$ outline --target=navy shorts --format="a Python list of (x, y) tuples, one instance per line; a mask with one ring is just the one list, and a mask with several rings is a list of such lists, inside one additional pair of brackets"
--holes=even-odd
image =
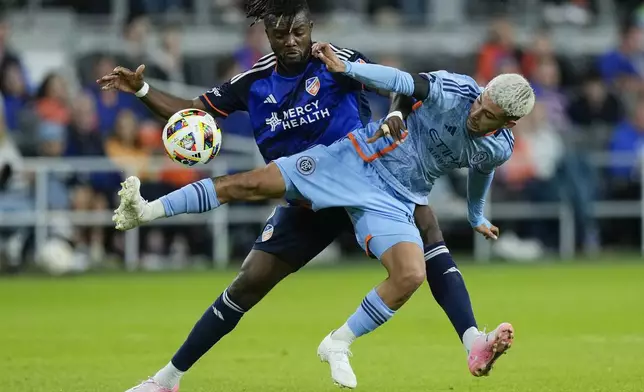
[(341, 234), (346, 232), (353, 233), (353, 226), (345, 208), (329, 208), (316, 211), (306, 207), (287, 205), (289, 206), (278, 206), (269, 217), (262, 232), (255, 242), (253, 249), (260, 250), (273, 255), (292, 266), (294, 270), (300, 269), (321, 252)]

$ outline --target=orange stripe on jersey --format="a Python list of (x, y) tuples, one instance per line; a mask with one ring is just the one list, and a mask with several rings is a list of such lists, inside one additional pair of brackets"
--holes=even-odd
[(203, 96), (208, 103), (212, 109), (216, 111), (225, 117), (229, 116), (227, 115), (229, 114), (219, 109), (215, 106), (211, 102), (206, 94), (203, 94)]
[[(366, 155), (362, 150), (358, 142), (353, 134), (348, 134), (348, 138), (351, 140), (354, 147), (359, 155), (364, 161), (368, 163), (386, 155), (398, 147), (400, 143), (395, 143), (381, 150), (380, 150), (369, 156)], [(408, 134), (408, 132), (402, 135), (401, 142), (404, 141)]]
[(412, 109), (412, 110), (416, 110), (422, 106), (423, 102), (424, 101), (417, 101), (417, 102), (413, 104)]

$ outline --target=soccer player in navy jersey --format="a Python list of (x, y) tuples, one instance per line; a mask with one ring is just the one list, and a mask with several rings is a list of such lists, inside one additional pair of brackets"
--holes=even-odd
[[(303, 151), (316, 144), (329, 145), (348, 134), (352, 130), (362, 127), (371, 119), (362, 84), (344, 75), (330, 73), (322, 62), (311, 56), (311, 33), (313, 24), (305, 1), (255, 0), (248, 4), (248, 16), (263, 20), (273, 53), (263, 57), (249, 70), (193, 100), (180, 99), (153, 88), (143, 81), (144, 65), (133, 71), (120, 67), (97, 81), (105, 89), (115, 89), (136, 94), (153, 112), (166, 119), (179, 110), (191, 107), (208, 111), (216, 117), (225, 117), (236, 110), (249, 112), (257, 144), (266, 162)], [(233, 282), (204, 313), (172, 360), (153, 377), (130, 391), (140, 392), (164, 392), (176, 389), (183, 374), (220, 339), (234, 329), (242, 317), (285, 277), (298, 270), (325, 248), (343, 231), (351, 229), (351, 223), (344, 208), (330, 208), (317, 211), (293, 204), (276, 208)], [(464, 281), (444, 242), (435, 217), (428, 206), (417, 206), (414, 216), (425, 245), (426, 270), (415, 279), (427, 279), (435, 298), (445, 311), (459, 336), (466, 346), (474, 340), (486, 338), (478, 330)], [(369, 62), (364, 56), (354, 50), (332, 47), (338, 58), (352, 62)], [(202, 187), (192, 185), (173, 195), (185, 198), (186, 204), (192, 196), (206, 197)], [(404, 127), (401, 116), (393, 115), (385, 123), (392, 131)], [(402, 104), (393, 108), (407, 113), (411, 111), (409, 102), (396, 100)], [(487, 228), (483, 234), (493, 239), (494, 233)], [(472, 371), (476, 377), (483, 374)]]

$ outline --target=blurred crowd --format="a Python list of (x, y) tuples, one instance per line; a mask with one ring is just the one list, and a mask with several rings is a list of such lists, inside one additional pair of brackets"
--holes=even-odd
[[(621, 26), (619, 42), (600, 56), (587, 59), (571, 58), (554, 50), (547, 29), (535, 31), (528, 45), (517, 45), (512, 19), (498, 18), (490, 22), (488, 39), (482, 44), (469, 71), (482, 86), (500, 72), (521, 72), (532, 82), (539, 100), (533, 113), (518, 124), (514, 133), (516, 140), (513, 158), (498, 171), (493, 194), (494, 199), (539, 202), (567, 202), (574, 213), (578, 247), (590, 255), (606, 245), (639, 243), (639, 221), (597, 221), (592, 205), (598, 200), (639, 200), (641, 183), (639, 153), (644, 137), (644, 20), (637, 1), (623, 1), (619, 4), (630, 11)], [(119, 168), (127, 157), (142, 161), (140, 175), (144, 180), (145, 196), (152, 199), (208, 174), (175, 166), (154, 174), (145, 171), (146, 162), (163, 154), (159, 133), (162, 126), (133, 95), (99, 89), (94, 81), (120, 64), (133, 69), (144, 62), (148, 78), (209, 87), (222, 82), (250, 66), (269, 49), (261, 25), (248, 28), (243, 46), (228, 56), (216, 59), (207, 80), (181, 52), (181, 30), (169, 23), (154, 32), (148, 15), (193, 5), (191, 0), (138, 0), (123, 32), (124, 53), (116, 54), (97, 52), (78, 59), (78, 88), (55, 70), (36, 84), (30, 79), (18, 49), (8, 46), (9, 20), (0, 21), (0, 211), (30, 211), (35, 207), (34, 175), (11, 175), (21, 171), (25, 157), (107, 157)], [(58, 211), (100, 211), (114, 209), (122, 172), (69, 175), (52, 173), (47, 177), (47, 208)], [(168, 262), (183, 263), (188, 253), (211, 257), (208, 230), (201, 227), (175, 229), (143, 229), (141, 247), (144, 265), (154, 268)], [(518, 223), (507, 222), (501, 254), (514, 259), (533, 259), (558, 246), (557, 221), (532, 220)], [(100, 262), (109, 254), (123, 257), (124, 236), (102, 227), (72, 227), (63, 221), (51, 232), (72, 244), (90, 262)], [(418, 14), (427, 1), (399, 0), (372, 0), (364, 2), (374, 17), (386, 11), (404, 18), (407, 13)], [(595, 1), (551, 1), (548, 9), (560, 9), (551, 15), (581, 11), (591, 17), (596, 11)], [(0, 249), (27, 249), (33, 233), (28, 229), (0, 231), (6, 245)], [(225, 131), (252, 136), (246, 115), (232, 116), (221, 124)], [(379, 56), (375, 62), (420, 71), (434, 70), (431, 62), (409, 66), (394, 56)], [(103, 2), (45, 1), (46, 6), (64, 2), (83, 12), (105, 12)], [(233, 237), (240, 244), (235, 252), (242, 256), (255, 238), (258, 228), (254, 226)], [(315, 11), (346, 8), (351, 2), (329, 0), (310, 2)], [(450, 176), (448, 190), (456, 198), (465, 196), (463, 175)], [(387, 112), (388, 102), (376, 96), (371, 97), (374, 119)], [(217, 0), (217, 6), (239, 14), (239, 0)], [(152, 32), (161, 34), (158, 47), (149, 43)], [(20, 260), (22, 251), (15, 251), (4, 258)], [(593, 164), (596, 155), (603, 157), (604, 165)]]

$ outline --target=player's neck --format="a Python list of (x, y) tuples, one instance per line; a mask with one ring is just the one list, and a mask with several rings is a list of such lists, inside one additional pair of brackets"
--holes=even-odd
[(310, 61), (310, 57), (308, 57), (300, 63), (294, 64), (284, 64), (282, 61), (278, 60), (277, 68), (276, 69), (279, 74), (287, 77), (291, 77), (299, 75), (303, 73), (307, 67)]

